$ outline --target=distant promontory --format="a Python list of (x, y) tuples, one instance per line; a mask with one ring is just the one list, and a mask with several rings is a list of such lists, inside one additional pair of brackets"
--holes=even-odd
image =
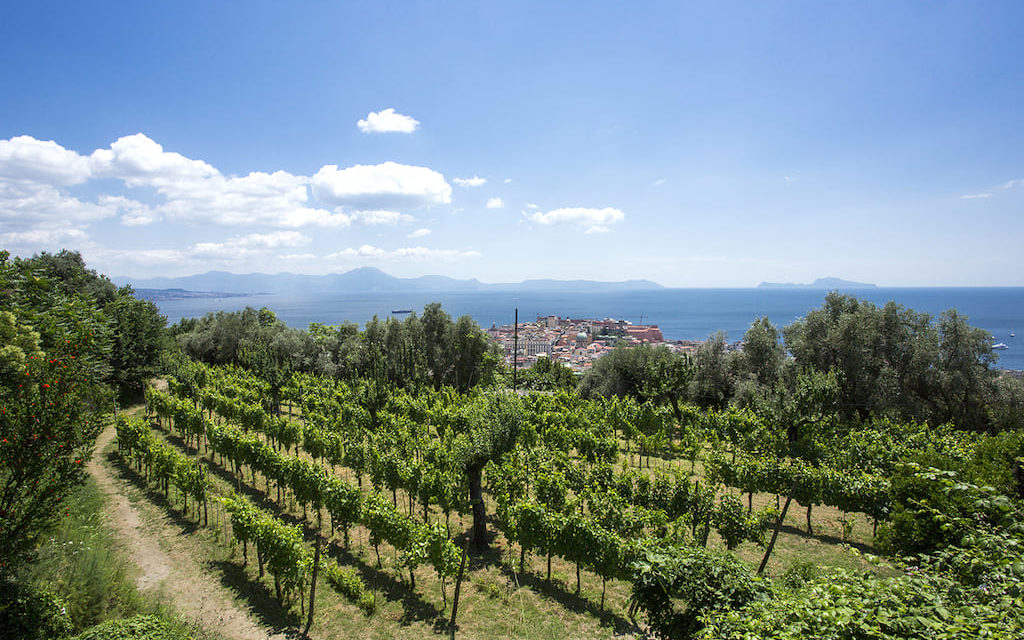
[(761, 282), (757, 288), (778, 289), (808, 289), (821, 290), (844, 289), (861, 289), (876, 288), (875, 284), (856, 282), (834, 277), (826, 277), (817, 279), (811, 283), (783, 283)]

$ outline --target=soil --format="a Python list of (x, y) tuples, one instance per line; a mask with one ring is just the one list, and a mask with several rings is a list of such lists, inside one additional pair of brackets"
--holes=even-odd
[(126, 496), (129, 485), (112, 470), (100, 454), (116, 435), (112, 425), (99, 436), (95, 454), (89, 464), (89, 470), (107, 499), (105, 507), (110, 524), (118, 534), (129, 558), (139, 569), (137, 585), (140, 591), (157, 592), (182, 618), (208, 633), (229, 640), (259, 640), (288, 637), (280, 634), (272, 634), (255, 622), (253, 616), (235, 601), (228, 590), (224, 587), (190, 555), (179, 531), (163, 514), (147, 512), (144, 521), (139, 507), (132, 504)]

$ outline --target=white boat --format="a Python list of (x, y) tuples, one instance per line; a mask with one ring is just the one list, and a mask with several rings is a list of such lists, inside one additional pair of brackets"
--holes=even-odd
[(993, 349), (1000, 350), (1006, 350), (1010, 347), (1004, 343), (997, 343), (992, 346)]

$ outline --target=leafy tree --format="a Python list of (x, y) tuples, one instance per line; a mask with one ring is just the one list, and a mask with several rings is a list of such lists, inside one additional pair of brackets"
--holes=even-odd
[(114, 338), (110, 359), (113, 371), (113, 381), (122, 388), (141, 391), (146, 380), (158, 373), (160, 353), (167, 347), (165, 330), (166, 318), (160, 315), (157, 307), (151, 302), (135, 298), (131, 286), (119, 289), (115, 298), (104, 306), (104, 311), (111, 318)]
[(695, 370), (690, 387), (690, 398), (700, 406), (722, 408), (731, 396), (734, 382), (731, 359), (727, 351), (726, 334), (720, 331), (714, 334), (698, 347), (694, 360)]
[[(84, 357), (90, 346), (76, 342), (73, 335), (43, 353), (35, 331), (23, 324), (15, 323), (13, 314), (6, 312), (0, 314), (0, 332), (11, 339), (0, 351), (0, 573), (6, 573), (26, 558), (38, 540), (63, 514), (61, 503), (72, 487), (85, 482), (84, 464), (102, 424), (101, 415), (110, 405), (110, 394), (94, 374), (91, 357)], [(75, 316), (64, 316), (66, 321), (76, 321)], [(89, 316), (76, 318), (87, 321)]]
[(765, 317), (761, 317), (754, 322), (744, 335), (740, 365), (741, 370), (757, 380), (759, 384), (772, 388), (779, 378), (785, 355), (780, 340), (781, 336), (777, 328)]
[(424, 338), (425, 359), (431, 382), (435, 390), (439, 390), (447, 377), (452, 364), (451, 360), (452, 324), (450, 316), (442, 310), (440, 303), (429, 303), (425, 308), (421, 323), (423, 328)]
[(476, 547), (482, 550), (486, 545), (486, 512), (482, 489), (482, 474), (487, 462), (500, 460), (501, 456), (512, 450), (522, 426), (522, 410), (519, 402), (514, 396), (494, 395), (481, 402), (472, 404), (462, 411), (468, 412), (468, 429), (457, 436), (454, 445), (455, 457), (467, 480), (473, 519), (472, 538)]

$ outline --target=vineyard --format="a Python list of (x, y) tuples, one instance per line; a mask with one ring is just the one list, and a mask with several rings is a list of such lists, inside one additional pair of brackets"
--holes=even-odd
[[(812, 452), (795, 450), (784, 432), (750, 410), (681, 408), (679, 421), (670, 409), (621, 397), (594, 401), (563, 392), (530, 394), (422, 389), (414, 394), (371, 378), (349, 382), (298, 372), (276, 386), (244, 369), (182, 361), (167, 379), (167, 392), (146, 386), (146, 418), (117, 420), (117, 447), (129, 467), (225, 545), (241, 550), (240, 562), (272, 586), (275, 600), (301, 627), (335, 629), (340, 615), (349, 631), (366, 635), (392, 617), (394, 599), (431, 633), (453, 630), (481, 636), (473, 608), (503, 610), (489, 635), (531, 636), (523, 589), (564, 604), (579, 619), (589, 619), (586, 635), (652, 632), (671, 638), (706, 633), (738, 633), (751, 621), (729, 617), (732, 611), (770, 601), (773, 590), (803, 572), (808, 580), (871, 580), (871, 587), (897, 589), (906, 572), (899, 565), (874, 559), (876, 541), (885, 539), (901, 488), (893, 482), (924, 456), (969, 460), (986, 437), (947, 428), (886, 423), (848, 432)], [(929, 618), (907, 612), (894, 623), (924, 634)], [(1001, 607), (971, 600), (979, 625)], [(926, 468), (910, 474), (922, 483)]]

